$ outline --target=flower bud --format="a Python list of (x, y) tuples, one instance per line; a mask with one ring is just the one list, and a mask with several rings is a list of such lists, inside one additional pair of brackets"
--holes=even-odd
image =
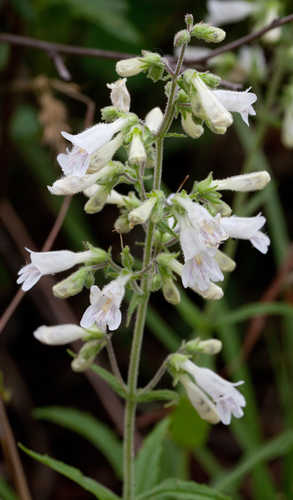
[(233, 119), (231, 113), (226, 110), (226, 109), (215, 95), (206, 85), (197, 73), (192, 70), (188, 70), (183, 74), (186, 81), (191, 84), (196, 91), (191, 94), (191, 101), (192, 111), (195, 115), (205, 120), (210, 129), (215, 133), (221, 134), (225, 133), (227, 128), (233, 123)]
[(220, 340), (216, 339), (200, 340), (200, 338), (198, 338), (187, 342), (184, 346), (184, 350), (187, 354), (194, 355), (200, 353), (208, 354), (209, 355), (213, 355), (217, 354), (221, 351), (222, 347), (222, 343)]
[(227, 272), (231, 272), (235, 269), (236, 265), (235, 261), (232, 259), (227, 255), (221, 251), (219, 250), (218, 249), (215, 255), (215, 258), (219, 265), (222, 271)]
[(87, 334), (86, 330), (77, 325), (73, 324), (61, 324), (63, 325), (49, 326), (40, 326), (33, 334), (36, 339), (45, 344), (50, 345), (61, 345), (73, 342), (86, 336)]
[(121, 214), (116, 220), (114, 224), (114, 228), (118, 233), (123, 234), (130, 232), (132, 228), (130, 225), (127, 214)]
[(109, 189), (107, 186), (103, 185), (98, 185), (96, 190), (95, 191), (95, 192), (90, 198), (84, 206), (84, 209), (86, 213), (91, 214), (97, 213), (101, 211), (103, 208), (107, 200), (109, 193)]
[(152, 279), (151, 291), (154, 292), (156, 292), (160, 290), (162, 286), (162, 280), (160, 274), (158, 274), (158, 273), (154, 275)]
[(76, 372), (81, 372), (87, 370), (93, 363), (97, 354), (105, 347), (107, 340), (98, 340), (94, 339), (96, 340), (91, 340), (85, 343), (80, 350), (78, 354), (71, 363), (72, 370)]
[(61, 298), (61, 299), (70, 297), (76, 295), (81, 292), (83, 288), (87, 283), (90, 278), (90, 275), (92, 275), (92, 267), (82, 267), (77, 271), (71, 274), (70, 276), (54, 285), (52, 290), (55, 297)]
[(175, 48), (180, 47), (185, 44), (186, 45), (190, 42), (191, 38), (190, 34), (186, 29), (178, 32), (175, 35), (173, 44)]
[(155, 107), (146, 115), (145, 120), (145, 124), (153, 134), (157, 134), (161, 126), (163, 119), (164, 115), (159, 107)]
[(265, 171), (260, 171), (247, 174), (234, 176), (219, 180), (213, 180), (210, 187), (214, 187), (218, 190), (230, 190), (244, 192), (254, 191), (263, 189), (267, 185), (271, 178), (269, 173)]
[[(266, 26), (270, 24), (279, 17), (279, 6), (280, 8), (279, 2), (267, 2), (268, 7), (262, 18), (259, 28)], [(279, 41), (281, 34), (281, 28), (280, 26), (270, 30), (263, 35), (262, 40), (266, 43), (273, 44)]]
[(208, 24), (204, 23), (198, 23), (193, 26), (193, 28), (191, 32), (191, 36), (193, 36), (197, 38), (198, 39), (203, 40), (206, 42), (215, 43), (219, 43), (223, 41), (225, 39), (226, 35), (225, 31), (220, 28), (212, 26)]
[(194, 19), (192, 14), (186, 14), (185, 17), (185, 23), (187, 27), (189, 27), (193, 25)]
[(128, 160), (130, 164), (135, 165), (143, 165), (146, 161), (147, 157), (144, 145), (141, 139), (141, 135), (140, 131), (134, 131), (131, 142), (129, 151)]
[(191, 113), (186, 112), (181, 114), (181, 123), (182, 127), (186, 134), (190, 136), (191, 138), (196, 139), (200, 137), (204, 132), (204, 129), (201, 124), (197, 123), (194, 121)]
[(124, 79), (120, 79), (115, 82), (111, 84), (107, 84), (107, 87), (111, 89), (111, 93), (110, 96), (113, 106), (115, 107), (120, 111), (125, 112), (129, 112), (130, 106), (130, 95), (126, 86), (126, 78), (122, 78)]
[(157, 201), (157, 197), (156, 196), (152, 196), (152, 197), (145, 201), (138, 207), (129, 212), (128, 216), (128, 220), (131, 228), (138, 224), (143, 224), (148, 220)]
[(165, 300), (170, 303), (174, 305), (175, 305), (179, 304), (181, 299), (179, 291), (171, 277), (168, 277), (163, 280), (163, 285), (162, 290)]
[(88, 173), (93, 173), (99, 171), (111, 161), (117, 150), (121, 147), (123, 140), (123, 134), (119, 132), (114, 138), (99, 149), (95, 153), (91, 155), (89, 168), (88, 169)]
[(178, 353), (177, 353), (170, 355), (168, 359), (168, 366), (173, 374), (176, 373), (180, 373), (182, 370), (182, 364), (186, 362), (187, 360), (188, 359), (186, 355)]
[(130, 77), (136, 75), (145, 70), (145, 65), (143, 61), (143, 58), (139, 57), (133, 57), (135, 58), (130, 58), (118, 61), (116, 64), (116, 71), (120, 77)]

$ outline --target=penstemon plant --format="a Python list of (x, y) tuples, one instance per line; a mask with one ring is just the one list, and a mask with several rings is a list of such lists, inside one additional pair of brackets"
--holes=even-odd
[[(174, 42), (178, 55), (176, 67), (171, 69), (168, 60), (156, 53), (143, 51), (142, 56), (119, 61), (115, 69), (121, 78), (108, 86), (112, 105), (102, 109), (102, 122), (75, 135), (65, 132), (61, 133), (72, 145), (71, 149), (57, 156), (57, 160), (64, 175), (47, 189), (54, 195), (71, 195), (82, 192), (88, 198), (83, 209), (89, 214), (100, 212), (106, 204), (115, 204), (121, 212), (113, 227), (121, 236), (140, 224), (145, 232), (143, 260), (139, 263), (128, 246), (122, 247), (119, 263), (114, 261), (110, 250), (104, 250), (87, 243), (85, 250), (75, 253), (69, 250), (34, 252), (29, 250), (31, 262), (19, 270), (18, 282), (24, 291), (30, 290), (42, 276), (68, 270), (80, 263), (79, 269), (52, 288), (55, 297), (66, 298), (78, 294), (85, 288), (90, 289), (89, 305), (82, 316), (79, 325), (40, 326), (34, 333), (35, 338), (48, 345), (61, 345), (81, 340), (82, 346), (72, 362), (72, 370), (79, 372), (93, 367), (97, 354), (107, 347), (113, 372), (108, 381), (125, 401), (123, 469), (123, 499), (146, 498), (177, 498), (176, 494), (183, 493), (185, 498), (197, 498), (202, 493), (204, 498), (225, 498), (197, 483), (179, 482), (166, 489), (157, 484), (157, 493), (136, 497), (134, 438), (137, 402), (157, 400), (158, 394), (154, 390), (166, 371), (172, 376), (174, 385), (181, 384), (199, 416), (210, 423), (230, 424), (232, 416), (242, 418), (246, 400), (237, 387), (245, 381), (231, 383), (200, 363), (200, 354), (216, 355), (222, 348), (220, 340), (196, 338), (183, 343), (177, 352), (170, 354), (149, 383), (143, 388), (138, 388), (138, 377), (147, 310), (151, 293), (160, 290), (168, 303), (175, 305), (180, 302), (179, 278), (184, 288), (189, 288), (207, 300), (221, 300), (224, 292), (218, 283), (224, 280), (224, 272), (232, 272), (236, 265), (233, 259), (220, 250), (220, 246), (230, 238), (246, 239), (264, 255), (271, 241), (262, 230), (266, 220), (261, 214), (251, 217), (239, 217), (222, 198), (222, 191), (229, 190), (243, 192), (262, 190), (271, 179), (266, 170), (215, 180), (210, 172), (204, 180), (195, 181), (190, 193), (179, 187), (178, 192), (167, 195), (161, 184), (165, 139), (170, 135), (179, 137), (185, 134), (194, 139), (199, 138), (207, 128), (215, 134), (224, 134), (233, 123), (232, 113), (239, 113), (247, 126), (249, 117), (255, 114), (253, 105), (258, 97), (249, 90), (241, 92), (219, 89), (221, 78), (211, 72), (201, 72), (184, 66), (185, 51), (192, 37), (212, 43), (222, 42), (226, 33), (220, 28), (203, 23), (194, 23), (192, 15), (185, 15), (186, 27), (175, 35)], [(165, 82), (166, 105), (164, 113), (158, 106), (151, 110), (143, 120), (130, 110), (130, 98), (125, 79), (139, 73), (144, 73), (155, 82)], [(122, 322), (121, 305), (127, 288), (130, 296), (126, 324), (130, 325), (135, 316), (127, 382), (122, 378), (112, 344), (113, 332), (118, 330)], [(108, 282), (101, 290), (96, 283), (94, 273), (102, 269)], [(119, 498), (101, 486), (96, 496), (101, 500)], [(169, 133), (173, 122), (179, 116), (184, 134)], [(122, 148), (126, 151), (127, 161), (114, 160), (116, 153)], [(126, 196), (115, 189), (122, 183), (131, 187)], [(176, 403), (176, 391), (167, 391), (171, 403)]]

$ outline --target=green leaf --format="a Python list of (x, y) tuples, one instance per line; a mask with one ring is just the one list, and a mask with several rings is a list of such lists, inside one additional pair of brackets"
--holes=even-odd
[(10, 486), (7, 482), (2, 476), (0, 479), (0, 496), (1, 500), (17, 500), (18, 498)]
[(46, 455), (42, 455), (31, 450), (27, 448), (21, 444), (18, 445), (23, 451), (36, 460), (51, 468), (57, 472), (63, 475), (79, 485), (85, 490), (91, 493), (99, 500), (119, 500), (118, 496), (102, 485), (94, 480), (86, 476), (84, 476), (80, 470), (74, 467), (68, 465), (58, 460), (52, 458)]
[(242, 460), (230, 473), (226, 472), (214, 485), (218, 490), (229, 490), (233, 484), (241, 479), (256, 466), (255, 465), (263, 461), (271, 460), (284, 455), (293, 448), (293, 431), (286, 431), (276, 438), (273, 439), (269, 442), (261, 446)]
[(85, 438), (93, 444), (98, 450), (102, 452), (114, 469), (118, 477), (122, 478), (123, 473), (122, 460), (122, 444), (113, 431), (106, 425), (91, 415), (72, 408), (57, 407), (53, 407), (38, 408), (33, 411), (33, 415), (37, 418), (53, 422), (77, 433)]
[(136, 493), (138, 494), (154, 486), (158, 480), (163, 441), (167, 432), (169, 424), (169, 419), (167, 418), (160, 422), (147, 437), (144, 442), (142, 447), (139, 452), (135, 463), (136, 479)]
[(147, 313), (147, 317), (146, 322), (148, 327), (153, 333), (162, 343), (164, 345), (171, 351), (176, 351), (180, 346), (180, 339), (176, 333), (160, 316), (155, 310), (154, 308), (149, 307)]
[(142, 402), (149, 402), (158, 400), (161, 401), (161, 400), (174, 401), (176, 402), (178, 399), (178, 394), (176, 391), (168, 390), (153, 390), (155, 391), (151, 391), (144, 394), (138, 394), (137, 398), (137, 402), (141, 403)]
[(176, 443), (188, 449), (192, 450), (197, 447), (202, 446), (206, 441), (209, 428), (207, 422), (200, 418), (186, 397), (182, 397), (179, 403), (172, 413), (170, 419), (170, 430), (172, 437)]
[(118, 381), (115, 376), (114, 377), (111, 373), (100, 366), (96, 364), (91, 365), (91, 370), (92, 370), (99, 375), (102, 379), (106, 381), (117, 394), (124, 398), (125, 398), (126, 394), (124, 389)]
[(170, 478), (154, 488), (138, 496), (136, 500), (149, 500), (147, 499), (158, 500), (162, 499), (171, 500), (229, 500), (229, 497), (220, 493), (215, 490), (204, 485), (189, 481), (184, 481), (176, 479)]
[(246, 306), (243, 306), (232, 312), (221, 316), (214, 324), (215, 327), (224, 326), (233, 324), (238, 323), (252, 317), (263, 315), (276, 315), (293, 316), (293, 307), (287, 304), (274, 302), (269, 303), (252, 303)]
[(66, 0), (67, 4), (72, 7), (72, 15), (97, 24), (112, 36), (114, 36), (118, 39), (137, 44), (141, 41), (141, 37), (132, 24), (128, 20), (126, 16), (127, 10), (127, 3), (123, 0), (101, 0), (97, 1), (89, 0)]
[(172, 133), (168, 133), (166, 136), (166, 138), (187, 138), (188, 136), (186, 134), (173, 132)]

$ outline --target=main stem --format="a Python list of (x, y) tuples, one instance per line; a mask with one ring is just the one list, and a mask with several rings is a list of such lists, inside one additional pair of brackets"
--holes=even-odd
[[(124, 500), (134, 500), (135, 496), (134, 444), (135, 421), (136, 407), (137, 384), (142, 342), (148, 304), (150, 295), (151, 273), (145, 273), (141, 281), (141, 288), (143, 292), (143, 299), (138, 308), (136, 318), (132, 343), (128, 376), (128, 392), (125, 410), (124, 431), (124, 454), (123, 458), (124, 476), (123, 496)], [(161, 185), (161, 181), (163, 158), (163, 148), (164, 138), (170, 127), (174, 116), (174, 100), (177, 84), (177, 79), (182, 65), (185, 49), (183, 45), (176, 67), (174, 74), (169, 98), (167, 104), (163, 121), (156, 140), (156, 163), (154, 175), (153, 186), (153, 190), (159, 190)], [(149, 221), (147, 229), (144, 250), (144, 254), (142, 267), (146, 268), (151, 264), (153, 245), (153, 239), (155, 226), (153, 222)]]

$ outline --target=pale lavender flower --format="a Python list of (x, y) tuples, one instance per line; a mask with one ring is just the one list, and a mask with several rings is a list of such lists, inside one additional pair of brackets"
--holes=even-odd
[(256, 114), (254, 109), (252, 105), (256, 102), (257, 98), (256, 94), (249, 92), (250, 88), (245, 91), (215, 90), (212, 91), (216, 97), (228, 111), (233, 112), (238, 112), (241, 116), (244, 122), (249, 126), (249, 120), (248, 122), (249, 115), (253, 116)]
[(179, 225), (179, 235), (181, 247), (184, 255), (185, 262), (182, 273), (182, 281), (184, 287), (196, 288), (202, 291), (208, 290), (212, 281), (221, 281), (224, 277), (219, 265), (215, 259), (216, 251), (221, 242), (225, 240), (228, 236), (220, 222), (220, 216), (213, 217), (204, 207), (199, 204), (179, 195), (175, 195), (172, 199), (181, 205), (185, 210), (184, 214), (177, 214)]
[(82, 338), (87, 335), (87, 332), (79, 326), (75, 324), (61, 324), (54, 326), (47, 326), (43, 325), (37, 328), (33, 334), (36, 339), (45, 344), (50, 345), (62, 345), (70, 343)]
[(112, 139), (113, 135), (120, 131), (127, 122), (126, 118), (120, 118), (111, 123), (99, 123), (78, 134), (74, 135), (64, 131), (61, 132), (64, 138), (70, 141), (73, 146), (72, 150), (62, 153), (57, 156), (57, 160), (60, 165), (65, 176), (73, 176), (82, 177), (87, 171), (90, 164), (90, 159), (92, 154)]
[(49, 274), (53, 274), (64, 271), (69, 269), (77, 264), (88, 261), (92, 258), (92, 253), (90, 250), (76, 253), (66, 250), (43, 252), (36, 252), (26, 249), (30, 253), (31, 263), (24, 266), (19, 270), (18, 275), (17, 283), (22, 285), (22, 290), (27, 291), (33, 287), (39, 280), (43, 276)]
[(90, 305), (83, 314), (80, 325), (85, 328), (91, 328), (94, 324), (105, 332), (108, 325), (109, 330), (116, 330), (119, 326), (121, 322), (121, 315), (120, 306), (125, 293), (125, 286), (130, 277), (129, 273), (128, 275), (122, 275), (105, 286), (102, 291), (97, 285), (92, 286), (90, 292)]
[(230, 424), (232, 415), (236, 418), (241, 418), (243, 415), (243, 408), (246, 404), (244, 397), (235, 387), (243, 383), (243, 380), (236, 383), (231, 383), (224, 379), (208, 368), (200, 367), (189, 360), (182, 362), (181, 368), (194, 379), (194, 384), (191, 380), (187, 382), (185, 376), (182, 381), (186, 389), (191, 402), (202, 418), (206, 419), (212, 423), (216, 423), (220, 420), (226, 425)]
[(131, 99), (126, 84), (127, 79), (123, 78), (118, 80), (113, 83), (107, 85), (108, 88), (112, 90), (110, 96), (112, 104), (120, 111), (125, 112), (129, 112)]
[(243, 0), (208, 0), (208, 15), (207, 22), (217, 26), (230, 23), (238, 22), (245, 18), (255, 11), (256, 7), (253, 3)]
[(228, 233), (229, 237), (240, 239), (247, 239), (251, 242), (254, 247), (264, 254), (267, 253), (270, 242), (269, 237), (260, 230), (267, 220), (260, 214), (254, 217), (241, 217), (235, 216), (227, 217), (223, 217), (221, 221), (222, 228)]

